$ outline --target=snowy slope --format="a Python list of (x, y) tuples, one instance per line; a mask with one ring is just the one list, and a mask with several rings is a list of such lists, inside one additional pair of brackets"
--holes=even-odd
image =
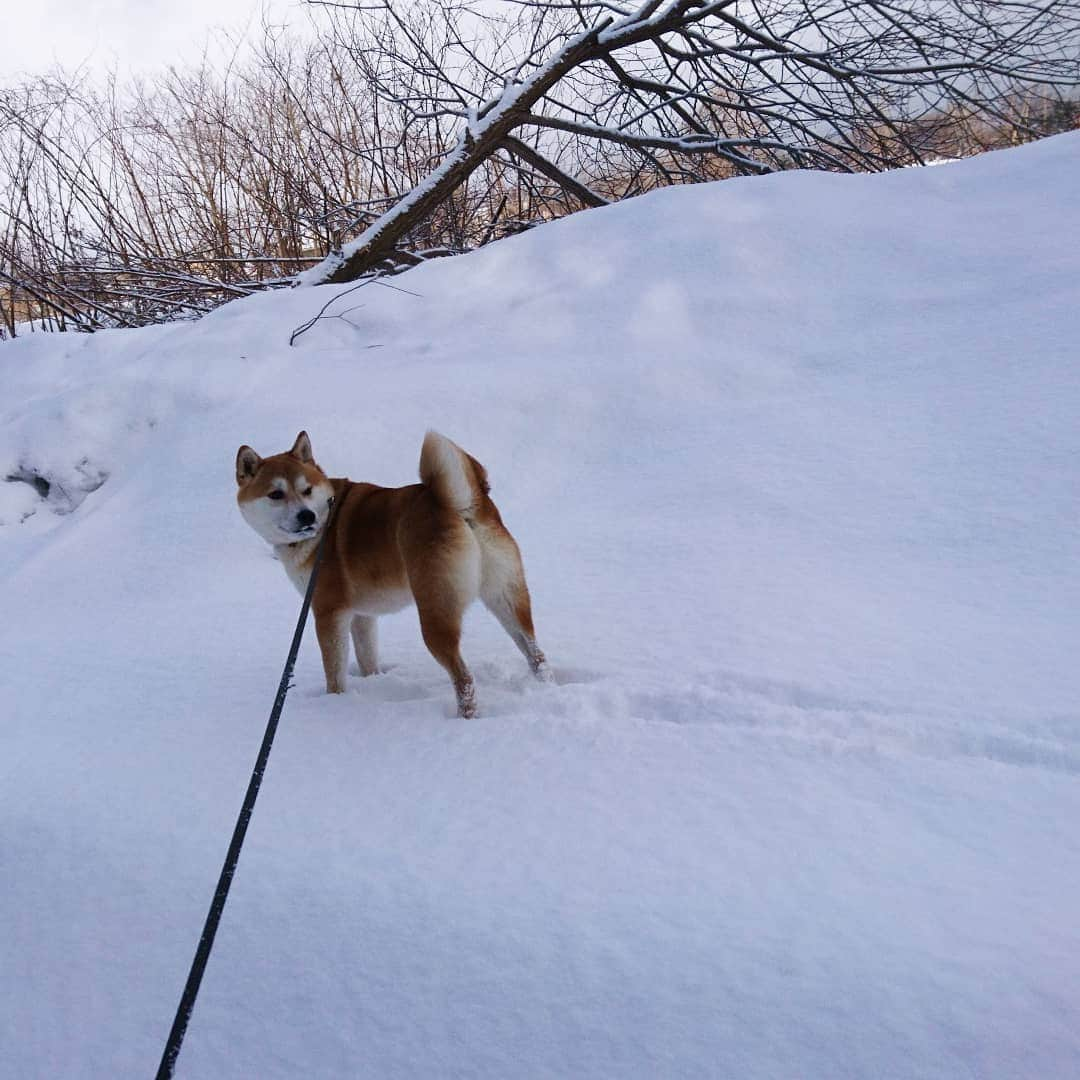
[(482, 609), (470, 614), (464, 651), (477, 677), (481, 718), (463, 723), (408, 611), (381, 622), (384, 674), (328, 699), (313, 637), (308, 640), (177, 1075), (187, 1077), (1066, 1077), (1080, 1073), (1080, 838), (1080, 663), (1080, 388), (1078, 135), (955, 164), (860, 178), (801, 173), (676, 189), (584, 214), (346, 296), (291, 349), (288, 335), (334, 294), (306, 288), (231, 304), (196, 324), (22, 339), (0, 346), (0, 474), (48, 479), (47, 502), (26, 483), (0, 484), (0, 1074), (14, 1078), (147, 1077), (156, 1066), (269, 709), (298, 606), (295, 591), (233, 506), (233, 457), (240, 442), (275, 453), (306, 427), (327, 470), (387, 484), (412, 482), (424, 429), (441, 429), (487, 464), (497, 501), (525, 554), (539, 633), (558, 685), (534, 685), (512, 645)]

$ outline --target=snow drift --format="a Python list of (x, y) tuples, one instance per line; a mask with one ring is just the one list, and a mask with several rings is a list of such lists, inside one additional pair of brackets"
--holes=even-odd
[(5, 1072), (21, 1078), (147, 1076), (157, 1063), (283, 662), (298, 598), (233, 506), (232, 463), (238, 444), (276, 453), (306, 427), (328, 472), (389, 484), (412, 482), (424, 430), (440, 429), (487, 465), (497, 502), (523, 548), (540, 636), (558, 685), (535, 686), (511, 644), (484, 611), (471, 613), (463, 649), (478, 681), (481, 719), (462, 723), (409, 612), (382, 621), (383, 674), (328, 699), (310, 637), (177, 1073), (192, 1078), (415, 1076), (1049, 1077), (1080, 1070), (1080, 931), (1071, 908), (1080, 883), (1079, 793), (1080, 367), (1076, 363), (1080, 136), (1070, 135), (960, 163), (869, 177), (797, 173), (671, 190), (563, 220), (472, 254), (349, 292), (291, 349), (288, 336), (334, 294), (302, 289), (233, 303), (195, 324), (21, 339), (0, 347), (3, 399), (0, 482), (0, 919), (0, 1036)]

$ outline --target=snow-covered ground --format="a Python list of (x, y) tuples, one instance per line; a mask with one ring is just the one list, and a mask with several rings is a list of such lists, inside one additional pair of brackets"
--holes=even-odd
[(672, 190), (570, 219), (346, 296), (291, 349), (288, 335), (334, 293), (305, 288), (231, 304), (198, 323), (84, 336), (38, 336), (0, 345), (0, 473), (49, 481), (47, 501), (27, 482), (0, 486), (0, 1073), (11, 1080), (148, 1077), (156, 1067), (266, 720), (299, 605), (295, 590), (233, 506), (233, 459), (239, 443), (275, 453), (306, 427), (327, 470), (388, 484), (412, 482), (424, 429), (441, 429), (487, 464), (499, 506), (523, 546), (539, 631), (558, 685), (533, 684), (513, 646), (482, 608), (470, 614), (464, 651), (477, 677), (481, 718), (456, 720), (449, 682), (424, 650), (412, 612), (383, 620), (382, 653), (391, 670), (329, 699), (310, 632), (177, 1074), (202, 1080), (383, 1077), (1063, 1078), (1080, 1075), (1080, 422), (1080, 198), (1080, 133), (939, 168), (855, 177), (802, 173)]

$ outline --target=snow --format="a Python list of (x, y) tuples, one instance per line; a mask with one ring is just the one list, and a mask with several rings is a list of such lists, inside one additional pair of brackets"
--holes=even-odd
[(442, 430), (488, 466), (498, 506), (523, 547), (539, 633), (557, 685), (536, 685), (510, 641), (481, 608), (470, 613), (464, 649), (478, 682), (479, 720), (457, 721), (449, 682), (424, 649), (412, 612), (380, 620), (382, 661), (392, 669), (328, 698), (311, 628), (176, 1075), (189, 1078), (400, 1077), (1067, 1077), (1080, 1071), (1079, 815), (1080, 371), (1076, 363), (1080, 134), (960, 162), (869, 177), (795, 173), (668, 190), (562, 220), (463, 257), (424, 264), (387, 288), (367, 285), (289, 347), (288, 336), (333, 294), (306, 288), (233, 302), (197, 323), (83, 335), (37, 335), (1, 345), (0, 477), (25, 472), (51, 483), (43, 502), (28, 483), (0, 483), (0, 1043), (5, 1075), (22, 1078), (147, 1077), (157, 1065), (266, 721), (299, 605), (294, 589), (233, 505), (233, 459), (240, 443), (275, 453), (305, 427), (330, 473), (390, 484), (412, 482), (425, 429)]

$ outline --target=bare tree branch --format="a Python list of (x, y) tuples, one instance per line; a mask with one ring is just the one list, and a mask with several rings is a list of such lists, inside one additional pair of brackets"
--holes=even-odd
[[(1005, 123), (1014, 103), (1045, 95), (1047, 102), (1062, 101), (1080, 85), (1080, 10), (1072, 0), (1003, 0), (993, 5), (974, 0), (835, 0), (653, 0), (633, 6), (595, 0), (513, 0), (517, 22), (445, 3), (430, 3), (409, 22), (392, 1), (342, 11), (335, 27), (340, 40), (366, 36), (382, 46), (380, 64), (396, 76), (378, 80), (379, 92), (396, 104), (426, 102), (414, 119), (447, 118), (458, 122), (457, 141), (419, 182), (347, 244), (298, 279), (306, 284), (353, 280), (381, 264), (501, 148), (587, 206), (606, 200), (595, 179), (610, 183), (610, 160), (589, 147), (618, 146), (634, 158), (635, 184), (703, 179), (725, 174), (715, 165), (694, 165), (693, 160), (721, 162), (734, 173), (758, 173), (796, 166), (841, 170), (880, 169), (923, 160), (945, 127), (969, 125), (974, 118)], [(417, 25), (452, 24), (466, 15), (491, 31), (505, 55), (485, 54), (451, 34), (440, 51)], [(498, 86), (490, 85), (500, 69), (507, 72)], [(520, 129), (534, 132), (527, 143)]]
[(1080, 124), (1080, 0), (483, 0), (374, 0), (334, 3), (316, 38), (298, 39), (268, 25), (254, 48), (235, 47), (222, 64), (202, 63), (127, 83), (54, 74), (0, 89), (0, 336), (18, 333), (22, 325), (86, 330), (197, 316), (232, 298), (288, 284), (395, 273), (432, 258), (463, 252), (546, 220), (663, 186), (805, 167), (839, 171), (882, 169), (1019, 142)]

